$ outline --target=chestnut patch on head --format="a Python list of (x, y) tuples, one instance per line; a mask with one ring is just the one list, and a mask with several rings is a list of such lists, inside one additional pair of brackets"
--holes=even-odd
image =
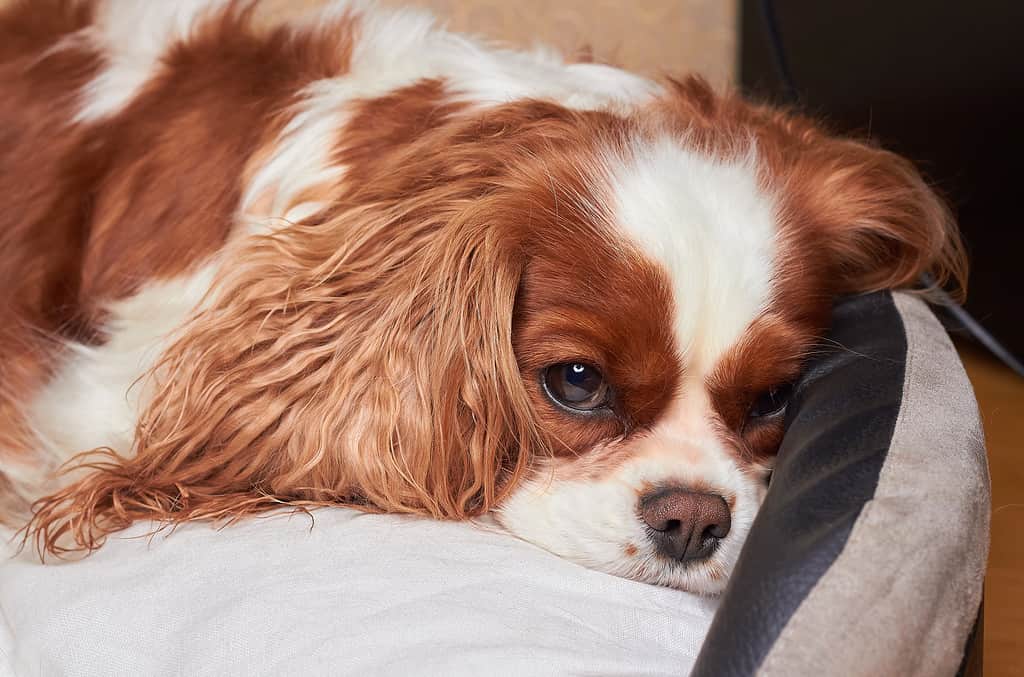
[(740, 340), (719, 362), (706, 381), (713, 407), (720, 417), (724, 432), (733, 439), (742, 459), (757, 462), (774, 454), (781, 441), (789, 388), (799, 374), (804, 357), (814, 343), (814, 325), (805, 324), (771, 311), (757, 318)]
[[(524, 245), (528, 258), (517, 299), (513, 341), (520, 368), (543, 427), (550, 436), (555, 454), (582, 454), (599, 443), (621, 438), (634, 430), (653, 424), (675, 395), (682, 372), (681, 360), (676, 351), (671, 323), (673, 315), (671, 292), (663, 272), (624, 242), (592, 226), (568, 227), (566, 223), (541, 231)], [(599, 371), (608, 391), (606, 406), (598, 415), (576, 415), (550, 400), (538, 377), (553, 365), (576, 363), (591, 365)]]

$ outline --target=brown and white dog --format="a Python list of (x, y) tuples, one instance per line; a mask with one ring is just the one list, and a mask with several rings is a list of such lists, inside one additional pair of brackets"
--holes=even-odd
[(590, 567), (639, 580), (701, 592), (720, 591), (759, 506), (782, 431), (787, 389), (824, 327), (837, 294), (911, 285), (926, 270), (941, 280), (963, 277), (962, 251), (946, 210), (908, 162), (867, 144), (829, 136), (808, 119), (713, 92), (699, 78), (655, 83), (607, 66), (564, 62), (550, 54), (503, 51), (436, 28), (428, 15), (341, 1), (294, 25), (263, 26), (246, 2), (226, 0), (18, 0), (0, 12), (0, 512), (45, 551), (91, 550), (135, 520), (233, 519), (277, 507), (334, 504), (460, 520), (490, 513), (511, 533)]

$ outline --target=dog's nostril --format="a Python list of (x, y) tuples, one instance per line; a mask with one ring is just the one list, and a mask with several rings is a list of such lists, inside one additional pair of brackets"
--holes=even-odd
[(716, 524), (706, 528), (702, 534), (702, 538), (713, 538), (720, 539), (725, 537), (728, 533), (728, 529), (723, 527), (724, 526)]
[(660, 553), (664, 556), (679, 560), (703, 559), (711, 555), (717, 546), (719, 540), (727, 536), (731, 526), (731, 517), (729, 507), (721, 496), (714, 494), (697, 493), (678, 488), (670, 488), (656, 491), (644, 496), (639, 504), (642, 520), (651, 528), (651, 537)]

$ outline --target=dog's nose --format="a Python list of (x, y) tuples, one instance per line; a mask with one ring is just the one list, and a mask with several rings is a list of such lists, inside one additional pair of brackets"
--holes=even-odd
[(646, 495), (640, 501), (640, 513), (643, 520), (652, 529), (651, 538), (659, 552), (663, 556), (682, 561), (687, 560), (704, 559), (713, 553), (719, 540), (728, 535), (731, 525), (730, 510), (725, 500), (719, 495), (693, 492), (678, 488), (660, 489)]

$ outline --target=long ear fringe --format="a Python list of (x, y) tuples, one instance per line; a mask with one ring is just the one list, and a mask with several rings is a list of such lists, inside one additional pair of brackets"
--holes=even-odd
[[(483, 513), (503, 498), (539, 450), (539, 436), (511, 347), (511, 320), (520, 265), (489, 230), (422, 216), (431, 212), (425, 204), (399, 215), (421, 214), (397, 227), (378, 211), (359, 209), (336, 214), (328, 224), (297, 225), (256, 242), (237, 254), (239, 263), (218, 284), (218, 293), (163, 356), (152, 375), (155, 395), (140, 419), (131, 456), (103, 448), (77, 456), (68, 471), (84, 475), (56, 494), (40, 499), (22, 535), (43, 555), (63, 556), (100, 547), (108, 535), (142, 519), (170, 523), (199, 519), (228, 521), (283, 506), (349, 505), (363, 510), (414, 513), (455, 520)], [(425, 237), (440, 228), (453, 228), (449, 237)], [(393, 236), (374, 237), (385, 226)]]
[(827, 180), (821, 190), (832, 195), (825, 203), (834, 211), (829, 217), (833, 224), (830, 241), (846, 275), (845, 290), (862, 292), (901, 288), (912, 290), (938, 300), (937, 290), (946, 289), (952, 299), (961, 300), (966, 296), (968, 263), (964, 246), (949, 208), (929, 186), (910, 162), (892, 153), (846, 141), (852, 148), (841, 161), (847, 163)]
[(74, 457), (69, 469), (87, 473), (83, 479), (35, 503), (31, 521), (20, 530), (22, 548), (31, 540), (41, 560), (49, 554), (60, 558), (80, 552), (91, 552), (102, 546), (109, 534), (126, 528), (138, 520), (153, 519), (170, 524), (194, 519), (223, 520), (233, 521), (247, 515), (286, 505), (295, 507), (326, 504), (326, 502), (296, 501), (283, 497), (247, 493), (219, 495), (179, 486), (175, 487), (177, 494), (163, 489), (138, 486), (130, 460), (107, 448), (99, 448)]

